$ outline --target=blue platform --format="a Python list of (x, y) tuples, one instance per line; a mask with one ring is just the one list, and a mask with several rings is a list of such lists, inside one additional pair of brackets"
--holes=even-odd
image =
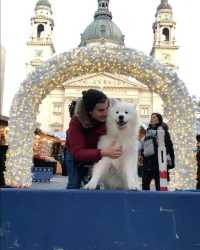
[(200, 250), (200, 192), (139, 192), (117, 191), (94, 191), (42, 190), (2, 189), (0, 192), (0, 209), (1, 213), (0, 224), (0, 249), (4, 250), (108, 250)]

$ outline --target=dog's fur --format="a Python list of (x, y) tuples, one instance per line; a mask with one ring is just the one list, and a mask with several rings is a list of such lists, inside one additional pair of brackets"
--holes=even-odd
[(122, 155), (116, 159), (112, 159), (108, 157), (104, 157), (100, 160), (94, 165), (92, 173), (92, 177), (88, 184), (83, 187), (86, 189), (95, 189), (98, 184), (103, 184), (105, 189), (127, 189), (132, 190), (139, 189), (139, 185), (137, 171), (138, 149), (137, 139), (138, 131), (138, 118), (136, 108), (134, 104), (117, 101), (113, 106), (109, 108), (108, 115), (106, 123), (107, 127), (107, 134), (101, 137), (98, 144), (98, 148), (102, 149), (107, 147), (113, 144), (122, 147)]

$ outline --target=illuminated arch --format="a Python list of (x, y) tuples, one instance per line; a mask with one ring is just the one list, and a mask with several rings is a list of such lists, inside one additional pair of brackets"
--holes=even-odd
[(77, 48), (73, 50), (54, 57), (50, 59), (39, 67), (33, 74), (28, 76), (26, 80), (22, 83), (18, 92), (14, 98), (11, 108), (9, 126), (9, 149), (5, 175), (6, 184), (14, 186), (30, 186), (32, 181), (31, 177), (32, 155), (32, 143), (34, 132), (36, 128), (36, 116), (41, 102), (47, 95), (52, 90), (58, 87), (64, 82), (72, 78), (91, 73), (105, 72), (121, 74), (131, 76), (143, 83), (160, 96), (164, 103), (164, 115), (167, 119), (174, 144), (176, 156), (175, 182), (171, 186), (179, 188), (192, 188), (195, 184), (195, 160), (191, 150), (194, 145), (195, 135), (195, 131), (194, 127), (195, 119), (192, 102), (184, 83), (178, 78), (176, 73), (162, 65), (152, 57), (147, 56), (143, 53), (132, 49), (117, 47), (113, 48), (111, 47), (99, 46), (97, 47), (87, 47)]

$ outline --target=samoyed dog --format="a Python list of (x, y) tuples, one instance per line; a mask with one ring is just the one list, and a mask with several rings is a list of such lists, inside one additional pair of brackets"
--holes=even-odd
[(122, 149), (122, 154), (118, 159), (113, 159), (108, 157), (104, 157), (96, 163), (93, 167), (91, 180), (82, 188), (87, 189), (96, 189), (97, 185), (102, 185), (106, 189), (125, 189), (132, 190), (139, 189), (139, 184), (137, 171), (138, 151), (138, 144), (137, 140), (138, 132), (138, 117), (135, 105), (134, 104), (117, 101), (109, 108), (106, 124), (107, 128), (107, 135), (101, 136), (97, 147), (101, 149), (105, 148), (111, 145), (120, 146)]

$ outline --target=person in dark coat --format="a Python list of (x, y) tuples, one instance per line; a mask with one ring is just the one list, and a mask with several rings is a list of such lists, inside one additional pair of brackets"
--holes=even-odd
[[(63, 176), (67, 176), (68, 174), (68, 169), (71, 168), (67, 165), (71, 163), (71, 161), (69, 161), (69, 157), (68, 156), (69, 152), (67, 148), (68, 132), (68, 128), (66, 131), (66, 138), (64, 148), (64, 162), (63, 166), (62, 173)], [(70, 120), (72, 118), (74, 114), (77, 101), (76, 100), (72, 100), (70, 104), (68, 106), (68, 111), (70, 116)]]
[[(145, 137), (142, 152), (143, 158), (144, 165), (143, 163), (142, 185), (143, 190), (150, 190), (150, 185), (152, 180), (154, 179), (155, 181), (156, 190), (160, 190), (160, 176), (159, 172), (158, 153), (157, 133), (159, 126), (160, 128), (161, 125), (165, 132), (165, 144), (167, 156), (167, 170), (171, 169), (175, 167), (174, 158), (174, 153), (173, 144), (170, 137), (167, 124), (163, 123), (163, 119), (161, 115), (158, 113), (152, 113), (150, 123), (147, 129)], [(169, 179), (169, 171), (168, 173), (168, 181)]]
[(196, 188), (199, 189), (200, 189), (200, 135), (199, 133), (196, 137), (197, 143), (197, 151), (196, 155), (197, 165), (197, 183)]
[(106, 95), (102, 92), (98, 90), (92, 89), (87, 90), (82, 93), (82, 98), (77, 102), (74, 116), (72, 118), (69, 125), (67, 141), (67, 147), (71, 155), (71, 159), (73, 163), (68, 171), (69, 182), (68, 183), (68, 188), (80, 188), (82, 184), (82, 179), (84, 183), (84, 176), (86, 176), (88, 171), (88, 167), (90, 167), (104, 156), (110, 157), (114, 159), (120, 157), (122, 153), (121, 147), (110, 146), (104, 149), (97, 149), (97, 144), (100, 137), (106, 133), (106, 128), (105, 123), (108, 111), (109, 101)]

